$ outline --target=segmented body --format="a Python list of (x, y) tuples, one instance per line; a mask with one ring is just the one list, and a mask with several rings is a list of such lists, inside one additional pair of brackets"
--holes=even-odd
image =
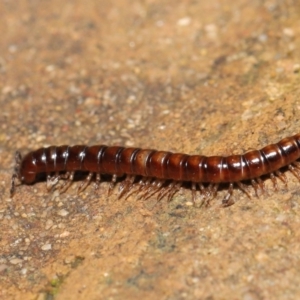
[[(70, 182), (72, 180), (76, 171), (90, 172), (84, 188), (95, 174), (108, 174), (113, 175), (113, 180), (124, 175), (131, 177), (140, 176), (144, 178), (151, 178), (159, 182), (158, 189), (162, 186), (162, 182), (169, 180), (176, 182), (192, 182), (192, 189), (195, 190), (195, 184), (208, 183), (214, 185), (221, 183), (229, 183), (231, 188), (229, 199), (232, 192), (232, 184), (237, 183), (240, 187), (240, 182), (250, 180), (254, 186), (261, 183), (259, 179), (262, 175), (270, 174), (275, 185), (274, 172), (286, 183), (285, 177), (278, 171), (287, 165), (293, 173), (298, 177), (296, 160), (300, 158), (300, 133), (283, 139), (277, 143), (266, 146), (259, 150), (253, 150), (241, 155), (219, 156), (213, 156), (191, 155), (146, 149), (99, 145), (91, 146), (82, 145), (68, 146), (53, 146), (36, 150), (28, 153), (23, 159), (18, 155), (15, 171), (12, 181), (12, 193), (14, 189), (14, 181), (16, 177), (23, 183), (29, 184), (35, 182), (38, 173), (57, 174), (47, 179), (59, 179), (61, 172), (66, 172)], [(134, 185), (134, 179), (130, 179), (128, 184)]]

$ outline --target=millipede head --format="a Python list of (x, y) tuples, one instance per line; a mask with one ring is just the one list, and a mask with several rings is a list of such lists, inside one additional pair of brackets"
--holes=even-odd
[(15, 189), (15, 181), (16, 179), (20, 179), (20, 167), (22, 159), (21, 153), (18, 151), (16, 151), (15, 156), (15, 161), (14, 172), (11, 178), (11, 186), (10, 193), (11, 197), (13, 196)]

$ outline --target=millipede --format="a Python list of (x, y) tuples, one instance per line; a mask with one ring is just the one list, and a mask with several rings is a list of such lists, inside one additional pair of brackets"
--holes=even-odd
[[(38, 175), (45, 174), (47, 179), (47, 189), (52, 189), (58, 187), (61, 192), (66, 191), (73, 181), (76, 172), (85, 172), (88, 176), (78, 185), (78, 192), (83, 191), (94, 178), (96, 189), (101, 181), (101, 175), (110, 175), (112, 179), (109, 188), (109, 195), (112, 190), (118, 178), (126, 178), (120, 183), (119, 192), (119, 197), (126, 197), (135, 192), (139, 193), (143, 199), (156, 195), (158, 200), (166, 197), (170, 200), (183, 184), (190, 183), (192, 194), (192, 200), (195, 204), (198, 191), (206, 205), (217, 194), (220, 184), (228, 184), (227, 192), (222, 202), (222, 206), (229, 206), (235, 202), (232, 196), (235, 185), (251, 197), (247, 183), (253, 186), (256, 195), (266, 190), (261, 176), (267, 175), (271, 180), (275, 190), (278, 190), (278, 178), (287, 186), (287, 177), (281, 170), (286, 167), (300, 181), (300, 165), (297, 161), (300, 157), (300, 133), (290, 137), (284, 138), (277, 143), (268, 145), (259, 150), (252, 150), (240, 155), (218, 156), (212, 156), (192, 155), (147, 149), (100, 145), (89, 146), (83, 145), (67, 146), (52, 146), (35, 150), (22, 157), (20, 153), (16, 151), (14, 172), (11, 179), (11, 196), (15, 193), (16, 179), (22, 184), (31, 184), (37, 181)], [(60, 179), (64, 179), (63, 183), (57, 185)]]

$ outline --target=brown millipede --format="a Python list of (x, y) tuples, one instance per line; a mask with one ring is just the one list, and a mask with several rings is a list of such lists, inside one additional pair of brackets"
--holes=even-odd
[[(16, 163), (15, 170), (11, 180), (11, 196), (15, 189), (15, 180), (19, 179), (21, 183), (29, 184), (35, 182), (39, 173), (47, 174), (47, 186), (51, 187), (57, 184), (60, 178), (67, 179), (61, 187), (62, 192), (66, 190), (72, 182), (76, 171), (88, 172), (88, 177), (79, 185), (78, 192), (86, 188), (96, 174), (96, 186), (100, 181), (100, 175), (105, 174), (112, 175), (111, 189), (117, 178), (126, 175), (126, 179), (121, 183), (119, 195), (128, 194), (133, 187), (137, 187), (137, 191), (142, 192), (142, 197), (146, 198), (158, 192), (158, 200), (167, 195), (170, 199), (184, 182), (191, 182), (193, 202), (198, 185), (206, 199), (216, 194), (220, 183), (229, 183), (228, 191), (223, 201), (223, 205), (227, 206), (235, 203), (231, 199), (234, 183), (249, 195), (247, 186), (241, 182), (250, 181), (254, 188), (256, 195), (259, 189), (264, 191), (264, 186), (260, 176), (269, 175), (277, 191), (277, 177), (287, 184), (287, 180), (284, 174), (280, 172), (281, 168), (286, 167), (300, 180), (300, 167), (297, 161), (300, 157), (300, 133), (293, 136), (282, 139), (277, 143), (266, 146), (259, 150), (252, 150), (241, 155), (219, 156), (211, 156), (191, 155), (146, 149), (99, 145), (91, 146), (80, 145), (70, 146), (51, 146), (47, 148), (43, 148), (30, 152), (22, 159), (20, 153), (16, 152)], [(138, 177), (142, 178), (137, 184), (136, 181)]]

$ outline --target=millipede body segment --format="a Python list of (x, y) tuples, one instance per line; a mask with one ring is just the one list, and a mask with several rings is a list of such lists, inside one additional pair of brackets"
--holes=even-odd
[[(300, 133), (281, 140), (277, 143), (266, 146), (259, 150), (253, 150), (240, 155), (220, 156), (213, 156), (191, 155), (146, 149), (99, 145), (91, 146), (80, 145), (70, 146), (51, 146), (47, 148), (43, 148), (30, 152), (22, 159), (17, 151), (15, 172), (12, 177), (11, 193), (13, 194), (15, 187), (15, 178), (19, 179), (21, 183), (30, 184), (35, 182), (39, 173), (46, 173), (48, 177), (47, 181), (50, 186), (56, 184), (60, 178), (68, 179), (63, 186), (64, 191), (69, 186), (73, 179), (76, 171), (89, 172), (88, 178), (79, 187), (80, 191), (88, 185), (92, 178), (96, 173), (96, 182), (100, 182), (100, 175), (105, 174), (112, 175), (114, 183), (117, 177), (128, 176), (121, 188), (127, 192), (135, 185), (135, 177), (142, 177), (141, 183), (147, 195), (160, 190), (160, 194), (170, 194), (175, 187), (179, 187), (183, 182), (191, 182), (193, 193), (198, 183), (201, 191), (206, 190), (208, 195), (217, 190), (218, 183), (229, 183), (228, 196), (224, 198), (225, 204), (230, 203), (229, 199), (232, 193), (232, 187), (234, 183), (244, 189), (241, 182), (250, 180), (256, 191), (258, 186), (262, 186), (260, 176), (269, 174), (276, 188), (276, 175), (286, 183), (286, 178), (279, 170), (286, 166), (299, 178), (298, 166), (296, 162), (300, 157)], [(163, 186), (166, 181), (172, 181), (171, 188)], [(206, 182), (210, 188), (203, 188)], [(157, 186), (153, 192), (153, 186)]]

